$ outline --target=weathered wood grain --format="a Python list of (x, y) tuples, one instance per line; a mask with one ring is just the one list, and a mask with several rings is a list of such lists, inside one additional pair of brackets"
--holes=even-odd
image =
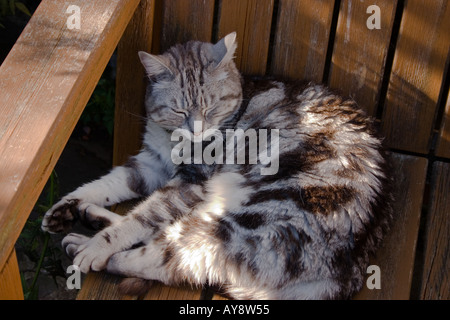
[(235, 62), (240, 71), (246, 74), (259, 75), (264, 75), (266, 71), (268, 55), (272, 16), (273, 14), (274, 0), (222, 0), (220, 8), (219, 27), (218, 33), (219, 39), (236, 30), (238, 47), (236, 51), (236, 57)]
[(295, 0), (280, 0), (278, 11), (278, 23), (275, 36), (272, 60), (271, 73), (277, 75), (298, 79), (313, 80), (317, 82), (321, 82), (323, 77), (334, 6), (335, 0), (323, 1)]
[[(389, 46), (396, 9), (397, 1), (387, 0), (365, 0), (359, 1), (345, 0), (341, 3), (330, 70), (329, 85), (333, 88), (337, 88), (345, 94), (352, 97), (357, 103), (371, 115), (375, 115), (379, 100), (379, 95), (383, 77), (387, 54)], [(380, 7), (380, 29), (368, 29), (367, 21), (372, 14), (367, 14), (367, 8), (372, 5)]]
[(118, 286), (123, 278), (102, 272), (90, 272), (83, 281), (82, 288), (77, 296), (77, 300), (135, 300), (139, 297), (131, 296), (121, 295), (118, 290)]
[(175, 44), (186, 42), (190, 40), (196, 40), (208, 42), (212, 40), (212, 34), (214, 11), (214, 0), (167, 0), (162, 3), (162, 21), (159, 47), (158, 51), (162, 53)]
[(371, 260), (371, 264), (379, 266), (381, 270), (381, 289), (375, 289), (371, 290), (364, 286), (361, 292), (356, 295), (354, 299), (370, 299), (385, 300), (409, 299), (411, 287), (416, 244), (418, 233), (425, 182), (428, 160), (424, 158), (396, 154), (392, 154), (392, 158), (395, 176), (394, 179), (395, 183), (394, 190), (396, 199), (394, 206), (394, 222), (389, 232), (375, 258)]
[(436, 151), (436, 155), (440, 157), (450, 158), (450, 89), (449, 91), (445, 109), (439, 134)]
[(0, 271), (0, 300), (23, 300), (24, 298), (19, 270), (18, 263), (15, 250), (13, 249), (6, 262), (2, 269)]
[(137, 8), (120, 41), (117, 50), (117, 67), (116, 86), (114, 132), (113, 165), (120, 165), (126, 162), (129, 156), (137, 154), (140, 149), (143, 130), (145, 123), (144, 101), (146, 84), (144, 68), (140, 62), (138, 55), (138, 51), (152, 52), (153, 29), (155, 10), (155, 0), (142, 0)]
[(431, 200), (427, 214), (427, 218), (425, 236), (425, 249), (421, 293), (421, 299), (435, 299), (450, 300), (450, 256), (449, 252), (450, 230), (450, 163), (436, 162), (433, 167), (431, 182)]
[(202, 293), (202, 288), (196, 288), (189, 285), (180, 286), (174, 287), (170, 286), (166, 286), (160, 283), (155, 283), (145, 296), (144, 295), (143, 300), (200, 300)]
[(91, 94), (137, 5), (139, 0), (89, 1), (75, 0), (69, 4), (79, 6), (81, 10), (81, 29), (67, 29), (66, 21), (69, 16), (66, 12), (68, 5), (65, 1), (53, 0), (43, 0), (6, 59), (0, 67), (0, 99), (1, 103), (0, 126), (0, 269), (4, 265), (22, 228)]
[(436, 109), (447, 57), (449, 52), (450, 34), (450, 6), (447, 0), (436, 0), (432, 2), (424, 0), (407, 0), (405, 4), (396, 50), (394, 58), (382, 121), (382, 129), (386, 137), (386, 144), (393, 148), (420, 153), (429, 153)]

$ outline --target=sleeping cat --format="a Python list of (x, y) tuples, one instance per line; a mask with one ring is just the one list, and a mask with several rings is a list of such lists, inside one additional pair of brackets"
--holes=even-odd
[[(83, 272), (102, 270), (134, 279), (127, 290), (134, 291), (155, 280), (168, 284), (189, 283), (199, 285), (209, 284), (217, 286), (234, 299), (326, 299), (349, 298), (362, 287), (369, 256), (378, 246), (392, 216), (391, 197), (388, 187), (390, 178), (385, 171), (386, 161), (381, 150), (381, 141), (376, 136), (373, 121), (358, 109), (354, 101), (343, 98), (321, 85), (264, 78), (242, 78), (232, 60), (237, 46), (233, 32), (215, 44), (194, 41), (176, 45), (159, 56), (138, 52), (149, 79), (145, 103), (148, 118), (141, 152), (100, 179), (84, 185), (64, 197), (47, 212), (41, 227), (48, 232), (67, 232), (78, 219), (101, 230), (91, 238), (77, 234), (68, 234), (61, 244)], [(225, 133), (231, 130), (257, 133), (260, 139), (256, 148), (249, 134), (234, 145), (236, 154), (246, 152), (240, 162), (233, 158), (208, 164), (189, 160), (175, 165), (176, 147), (198, 142), (201, 136), (200, 153), (210, 147), (209, 154), (217, 160), (225, 158)], [(144, 199), (124, 217), (103, 208), (131, 198)], [(279, 162), (272, 172), (262, 174), (272, 164), (262, 158), (263, 149)], [(181, 130), (184, 134), (183, 139), (172, 137)], [(262, 131), (266, 132), (266, 144), (263, 138)], [(258, 161), (250, 161), (255, 154)]]

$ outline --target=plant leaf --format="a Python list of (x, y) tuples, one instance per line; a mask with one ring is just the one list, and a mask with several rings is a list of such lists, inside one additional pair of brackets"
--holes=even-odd
[(9, 0), (9, 7), (12, 14), (15, 15), (15, 8), (14, 4), (15, 0)]
[(22, 3), (20, 2), (16, 2), (15, 5), (18, 10), (31, 17), (31, 14), (27, 7)]
[(0, 13), (1, 16), (6, 16), (8, 9), (8, 4), (7, 0), (0, 0), (0, 5), (1, 13), (0, 11), (1, 15)]

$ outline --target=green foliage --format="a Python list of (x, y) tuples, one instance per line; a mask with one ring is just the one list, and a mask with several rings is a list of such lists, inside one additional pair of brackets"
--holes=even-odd
[(37, 219), (28, 219), (17, 243), (23, 251), (26, 256), (35, 264), (34, 276), (30, 284), (25, 280), (23, 272), (21, 273), (22, 283), (25, 299), (37, 299), (39, 290), (37, 283), (38, 278), (42, 269), (46, 270), (53, 278), (56, 285), (56, 276), (66, 277), (61, 261), (62, 251), (57, 247), (52, 245), (50, 235), (41, 230), (41, 225), (43, 216), (46, 211), (52, 207), (59, 194), (56, 172), (54, 170), (50, 176), (45, 199), (36, 205), (35, 209), (40, 213)]
[(84, 125), (94, 126), (106, 129), (109, 135), (112, 136), (114, 125), (115, 91), (115, 84), (113, 79), (104, 74), (98, 83), (79, 121)]
[(17, 15), (18, 12), (20, 12), (30, 17), (31, 17), (31, 14), (29, 10), (24, 3), (16, 0), (0, 0), (0, 27), (5, 28), (3, 24), (1, 22), (4, 17), (9, 16), (13, 16)]

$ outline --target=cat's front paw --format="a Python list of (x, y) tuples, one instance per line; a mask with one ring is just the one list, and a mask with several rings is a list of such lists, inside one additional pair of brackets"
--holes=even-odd
[(96, 236), (92, 238), (77, 234), (72, 233), (63, 238), (62, 245), (68, 255), (73, 257), (73, 264), (78, 266), (83, 273), (87, 273), (91, 270), (96, 271), (100, 271), (106, 268), (107, 262), (114, 252), (110, 252), (110, 248), (104, 240), (104, 238)]
[(69, 231), (73, 225), (79, 217), (79, 213), (78, 206), (81, 200), (77, 199), (68, 199), (64, 198), (57, 203), (49, 210), (48, 210), (44, 216), (41, 227), (44, 231), (52, 233), (56, 233), (65, 232)]

